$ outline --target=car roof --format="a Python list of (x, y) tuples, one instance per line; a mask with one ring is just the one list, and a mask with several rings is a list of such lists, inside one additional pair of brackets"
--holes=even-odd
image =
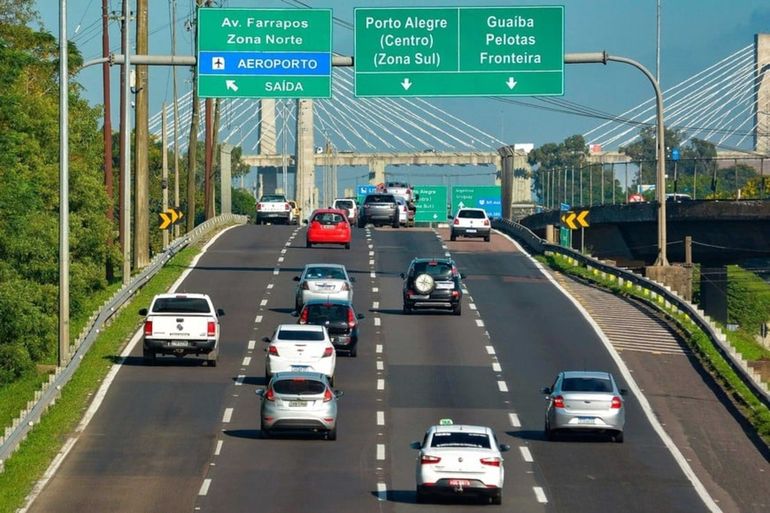
[(493, 433), (490, 427), (474, 425), (456, 424), (451, 425), (437, 425), (431, 426), (430, 431), (437, 432), (459, 432), (482, 433), (490, 435)]
[(315, 215), (319, 213), (323, 214), (324, 213), (336, 213), (344, 215), (346, 214), (344, 210), (337, 209), (333, 208), (320, 208), (313, 211), (312, 215)]
[(276, 330), (279, 331), (311, 331), (313, 332), (322, 331), (326, 328), (324, 326), (307, 324), (280, 324)]
[(483, 208), (471, 207), (462, 207), (460, 208), (459, 208), (458, 212), (461, 211), (469, 210), (476, 211), (481, 211), (486, 213), (486, 212)]
[(316, 372), (288, 371), (282, 372), (277, 372), (273, 374), (272, 380), (297, 379), (303, 378), (307, 379), (311, 379), (321, 381), (328, 381), (325, 374)]
[(352, 306), (352, 302), (346, 299), (334, 298), (324, 299), (320, 298), (316, 298), (305, 301), (304, 306), (318, 305), (337, 305)]
[(204, 298), (209, 298), (208, 294), (200, 293), (194, 293), (178, 292), (176, 293), (167, 293), (157, 294), (154, 298), (184, 298), (182, 297), (188, 298), (199, 299)]
[(603, 371), (563, 371), (562, 373), (565, 378), (591, 378), (610, 379), (610, 373)]
[(317, 267), (336, 268), (340, 268), (344, 269), (346, 267), (345, 266), (341, 264), (329, 263), (310, 263), (305, 265), (305, 269), (312, 267)]
[(433, 262), (439, 263), (454, 264), (454, 262), (451, 258), (447, 257), (417, 257), (412, 260), (412, 263)]

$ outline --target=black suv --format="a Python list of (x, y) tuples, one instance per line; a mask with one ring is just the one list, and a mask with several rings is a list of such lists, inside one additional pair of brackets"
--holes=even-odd
[(414, 310), (420, 308), (450, 308), (455, 315), (461, 315), (462, 290), (460, 281), (464, 276), (459, 272), (453, 260), (449, 258), (415, 258), (411, 262), (407, 273), (401, 273), (401, 277), (405, 280), (403, 288), (403, 314), (410, 314)]
[(345, 352), (352, 357), (356, 357), (357, 353), (358, 331), (358, 320), (365, 318), (362, 314), (356, 314), (350, 302), (345, 300), (333, 300), (318, 299), (308, 301), (302, 308), (298, 315), (298, 323), (325, 326), (337, 353)]
[(400, 224), (399, 211), (399, 206), (393, 194), (379, 193), (367, 195), (364, 201), (363, 206), (359, 214), (358, 227), (363, 228), (368, 222), (376, 226), (388, 224), (395, 228), (399, 228)]

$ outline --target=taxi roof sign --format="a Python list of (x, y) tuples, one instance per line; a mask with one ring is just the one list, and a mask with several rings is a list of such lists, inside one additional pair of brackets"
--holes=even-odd
[(453, 425), (453, 420), (449, 418), (443, 418), (445, 419), (440, 419), (439, 424), (439, 425), (444, 426), (449, 425)]

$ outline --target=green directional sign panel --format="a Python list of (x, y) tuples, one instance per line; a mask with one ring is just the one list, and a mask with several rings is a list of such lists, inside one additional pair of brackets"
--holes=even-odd
[(420, 197), (416, 202), (415, 222), (446, 222), (448, 213), (447, 208), (447, 187), (442, 185), (438, 186), (426, 185), (414, 185), (413, 192)]
[(453, 186), (451, 194), (451, 211), (454, 216), (459, 208), (467, 207), (474, 208), (481, 208), (485, 210), (489, 218), (498, 218), (502, 217), (501, 186)]
[(331, 98), (332, 48), (331, 9), (258, 9), (236, 8), (199, 8), (197, 65), (199, 97), (232, 98), (256, 97), (261, 98)]
[(564, 95), (564, 6), (517, 7), (355, 8), (355, 96), (487, 96)]

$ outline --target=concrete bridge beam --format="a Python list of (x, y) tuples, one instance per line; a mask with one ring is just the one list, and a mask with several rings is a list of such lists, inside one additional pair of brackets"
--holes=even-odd
[(310, 215), (317, 206), (317, 196), (315, 192), (315, 166), (313, 120), (313, 100), (303, 99), (297, 101), (297, 130), (295, 154), (296, 158), (296, 200), (302, 209), (303, 217)]

